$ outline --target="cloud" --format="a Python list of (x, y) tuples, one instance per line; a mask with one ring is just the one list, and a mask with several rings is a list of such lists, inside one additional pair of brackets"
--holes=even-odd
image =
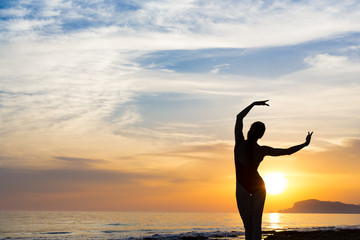
[[(340, 179), (351, 179), (352, 181), (359, 180), (358, 169), (360, 168), (360, 164), (358, 160), (360, 139), (358, 138), (347, 138), (338, 143), (328, 143), (320, 149), (318, 148), (312, 148), (313, 143), (311, 143), (310, 147), (299, 152), (291, 156), (286, 156), (278, 158), (274, 158), (270, 157), (265, 160), (262, 167), (264, 169), (274, 169), (277, 167), (283, 170), (284, 164), (291, 168), (291, 171), (289, 168), (286, 170), (301, 177), (301, 175), (308, 175), (313, 179), (318, 179), (324, 182), (320, 183), (326, 186), (326, 182), (331, 183), (335, 181), (337, 185), (341, 185)], [(360, 185), (352, 183), (345, 187), (358, 189)], [(314, 135), (313, 140), (316, 139), (317, 135)], [(315, 185), (312, 188), (321, 187)], [(332, 178), (325, 179), (330, 176)], [(327, 187), (331, 187), (328, 184)]]
[[(108, 54), (102, 53), (61, 50), (55, 50), (53, 45), (47, 49), (46, 45), (43, 49), (28, 49), (20, 53), (12, 49), (4, 50), (2, 53), (6, 59), (0, 60), (3, 65), (0, 69), (0, 75), (2, 79), (0, 85), (3, 90), (1, 94), (2, 102), (0, 110), (2, 116), (1, 120), (3, 125), (2, 131), (15, 130), (46, 128), (56, 126), (60, 128), (71, 121), (76, 125), (76, 121), (87, 121), (89, 126), (108, 118), (123, 104), (131, 100), (133, 93), (129, 86), (130, 79), (126, 76), (131, 70), (131, 65), (125, 70), (118, 61), (125, 61), (118, 58), (116, 53), (112, 52)], [(80, 123), (79, 128), (86, 127)]]
[(156, 178), (158, 177), (147, 173), (134, 173), (122, 171), (99, 170), (93, 169), (51, 169), (45, 170), (13, 168), (0, 168), (0, 175), (2, 180), (0, 184), (1, 193), (8, 195), (8, 194), (25, 193), (47, 193), (56, 192), (61, 193), (79, 191), (84, 191), (90, 188), (101, 185), (114, 185), (123, 184), (121, 185), (132, 184), (138, 180)]
[[(360, 153), (360, 138), (345, 138), (347, 139), (342, 139), (341, 144), (330, 144), (322, 151), (313, 153), (315, 159), (319, 159), (319, 164), (318, 171), (331, 172), (338, 174), (345, 175), (347, 174), (357, 176), (356, 172), (360, 168), (360, 164), (358, 160), (358, 157)], [(341, 160), (342, 159), (346, 159), (346, 164)], [(317, 164), (315, 162), (315, 167)]]
[[(64, 210), (75, 209), (92, 210), (116, 209), (121, 210), (130, 209), (147, 210), (151, 209), (168, 210), (181, 208), (188, 209), (204, 209), (198, 207), (205, 198), (217, 196), (216, 189), (223, 188), (222, 184), (228, 181), (229, 170), (233, 174), (232, 168), (226, 167), (234, 162), (224, 160), (228, 153), (232, 154), (227, 145), (222, 143), (213, 143), (212, 145), (204, 144), (199, 144), (186, 147), (179, 147), (166, 152), (149, 152), (145, 154), (131, 155), (131, 159), (122, 159), (121, 164), (125, 166), (126, 161), (132, 161), (132, 169), (125, 167), (121, 169), (114, 170), (94, 168), (95, 164), (103, 164), (103, 160), (59, 156), (54, 158), (62, 161), (71, 163), (64, 168), (53, 168), (47, 169), (25, 168), (21, 167), (11, 168), (0, 167), (0, 190), (2, 194), (0, 201), (1, 209), (57, 209)], [(196, 195), (199, 202), (195, 201), (188, 201), (189, 197)], [(218, 169), (217, 174), (213, 175), (214, 169)], [(92, 198), (91, 205), (88, 199)], [(223, 173), (227, 173), (224, 178)], [(208, 189), (212, 189), (209, 193)]]
[(6, 18), (20, 18), (25, 16), (29, 14), (30, 10), (24, 7), (20, 6), (17, 7), (3, 8), (0, 9), (0, 13), (3, 19)]
[[(176, 183), (209, 184), (218, 184), (219, 181), (224, 181), (223, 176), (220, 172), (228, 173), (229, 165), (232, 166), (233, 161), (224, 161), (224, 158), (232, 159), (232, 149), (228, 144), (221, 142), (210, 143), (204, 143), (190, 144), (186, 146), (177, 146), (170, 150), (161, 152), (151, 151), (142, 154), (132, 155), (128, 157), (122, 156), (124, 167), (127, 160), (133, 162), (132, 169), (127, 168), (114, 170), (104, 169), (99, 169), (98, 165), (105, 166), (109, 162), (101, 159), (93, 159), (74, 157), (56, 156), (52, 158), (65, 163), (65, 165), (58, 167), (53, 167), (45, 169), (32, 167), (33, 168), (15, 167), (17, 168), (0, 167), (0, 190), (5, 195), (34, 193), (67, 193), (79, 191), (91, 191), (91, 189), (101, 187), (119, 188), (132, 186), (137, 189), (144, 189), (162, 185), (165, 191), (173, 192), (178, 188), (182, 188), (182, 186), (176, 186)], [(216, 169), (220, 164), (222, 168), (218, 170), (218, 175), (214, 176), (212, 169)], [(200, 171), (206, 169), (210, 171)]]
[(327, 69), (337, 68), (344, 65), (348, 63), (348, 58), (345, 56), (337, 56), (326, 54), (317, 54), (317, 55), (305, 58), (305, 60), (304, 61), (312, 66), (319, 68), (329, 68)]
[[(5, 27), (7, 34), (3, 34), (3, 41), (7, 42), (14, 38), (21, 39), (27, 35), (34, 34), (34, 39), (44, 41), (66, 35), (81, 41), (86, 45), (92, 45), (106, 41), (115, 45), (120, 49), (143, 50), (178, 49), (223, 48), (241, 48), (291, 45), (331, 37), (336, 35), (359, 31), (359, 23), (358, 5), (356, 1), (336, 2), (329, 3), (323, 2), (295, 1), (270, 1), (266, 3), (259, 1), (252, 2), (224, 1), (220, 3), (212, 1), (185, 1), (178, 3), (171, 1), (128, 1), (124, 2), (112, 1), (102, 2), (64, 1), (44, 1), (34, 5), (21, 0), (17, 6), (8, 7), (6, 15), (11, 15), (16, 19), (5, 21)], [(102, 29), (114, 29), (104, 35)], [(22, 14), (17, 13), (20, 9), (25, 9)], [(36, 18), (33, 23), (30, 18)]]
[(222, 64), (214, 66), (214, 69), (210, 71), (212, 72), (210, 73), (217, 74), (218, 74), (220, 70), (221, 71), (223, 69), (225, 69), (230, 68), (230, 64)]
[(85, 168), (93, 165), (94, 164), (102, 164), (106, 163), (106, 161), (101, 159), (93, 159), (74, 157), (58, 156), (54, 156), (54, 159), (60, 160), (62, 161), (68, 166), (72, 168)]
[(170, 176), (174, 178), (169, 183), (169, 187), (173, 185), (173, 182), (181, 182), (195, 186), (195, 185), (208, 186), (213, 185), (219, 186), (225, 182), (226, 183), (234, 177), (233, 170), (233, 145), (226, 142), (215, 141), (211, 142), (208, 141), (204, 142), (193, 142), (186, 144), (170, 146), (165, 150), (161, 151), (149, 150), (145, 153), (124, 156), (120, 156), (119, 159), (123, 162), (131, 161), (134, 166), (156, 172), (162, 175)]

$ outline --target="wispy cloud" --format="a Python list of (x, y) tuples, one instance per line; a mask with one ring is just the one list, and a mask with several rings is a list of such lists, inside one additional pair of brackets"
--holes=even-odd
[[(58, 160), (69, 163), (62, 167), (53, 167), (45, 169), (19, 167), (15, 168), (0, 167), (0, 189), (3, 195), (0, 201), (2, 210), (16, 208), (27, 209), (25, 202), (31, 203), (36, 209), (41, 209), (42, 207), (61, 210), (80, 209), (106, 210), (111, 205), (113, 210), (115, 202), (118, 210), (137, 209), (141, 206), (151, 204), (156, 209), (162, 209), (157, 206), (161, 201), (163, 207), (169, 210), (176, 209), (175, 205), (190, 210), (195, 207), (185, 201), (176, 200), (178, 194), (185, 196), (190, 196), (196, 193), (206, 194), (206, 188), (221, 188), (221, 184), (228, 181), (228, 171), (232, 172), (231, 163), (222, 161), (228, 153), (229, 146), (223, 143), (215, 142), (211, 144), (195, 144), (165, 152), (149, 152), (144, 154), (130, 155), (130, 160), (122, 156), (121, 162), (129, 161), (133, 162), (132, 169), (100, 169), (95, 166), (105, 161), (98, 159), (90, 159), (75, 157), (67, 157), (59, 156), (54, 158)], [(211, 173), (217, 168), (218, 172), (225, 173), (225, 178), (222, 173), (215, 176)], [(95, 200), (90, 204), (86, 203), (89, 197)], [(166, 203), (173, 198), (172, 204)], [(17, 201), (10, 201), (16, 196)]]
[[(173, 210), (179, 207), (188, 210), (202, 209), (197, 201), (189, 204), (184, 199), (176, 200), (179, 196), (188, 197), (196, 195), (202, 203), (211, 196), (213, 200), (210, 205), (214, 209), (233, 210), (233, 191), (228, 192), (229, 185), (234, 183), (233, 162), (229, 160), (232, 154), (232, 146), (222, 142), (213, 142), (212, 144), (204, 143), (192, 144), (168, 151), (146, 154), (132, 155), (130, 160), (146, 167), (147, 171), (121, 170), (111, 170), (91, 168), (85, 168), (78, 166), (71, 168), (35, 169), (21, 168), (8, 168), (0, 167), (0, 189), (2, 193), (1, 208), (15, 208), (16, 204), (23, 209), (29, 209), (29, 201), (37, 210), (46, 207), (51, 209), (66, 210), (73, 209), (96, 210), (116, 209), (120, 210), (131, 209), (149, 204), (155, 209), (162, 209)], [(324, 190), (328, 191), (325, 199), (347, 201), (347, 195), (356, 194), (357, 185), (349, 185), (340, 189), (342, 193), (350, 192), (339, 196), (336, 192), (336, 180), (357, 182), (359, 163), (356, 158), (359, 151), (359, 139), (346, 139), (340, 144), (329, 144), (321, 151), (303, 151), (293, 156), (291, 160), (287, 157), (279, 158), (265, 158), (261, 172), (266, 165), (281, 170), (286, 169), (291, 176), (292, 184), (300, 188), (308, 189), (316, 198), (324, 198)], [(72, 162), (93, 162), (95, 159), (88, 159), (69, 157), (56, 157), (62, 160)], [(333, 191), (329, 192), (327, 186), (331, 182)], [(339, 158), (348, 160), (346, 165)], [(153, 199), (153, 194), (157, 194), (157, 198)], [(95, 201), (88, 201), (90, 196)], [(175, 201), (168, 205), (170, 199)], [(224, 193), (219, 197), (219, 192)], [(315, 185), (313, 181), (317, 181)]]
[[(335, 35), (358, 31), (360, 27), (359, 23), (358, 5), (356, 1), (311, 2), (307, 1), (270, 1), (265, 3), (261, 1), (250, 2), (242, 1), (224, 1), (220, 3), (211, 1), (184, 1), (178, 4), (171, 1), (128, 1), (124, 2), (110, 1), (105, 2), (63, 1), (48, 1), (44, 0), (35, 4), (22, 1), (3, 11), (5, 16), (15, 17), (15, 19), (5, 21), (3, 27), (8, 34), (3, 34), (3, 40), (15, 37), (24, 37), (33, 31), (42, 39), (47, 39), (50, 35), (55, 34), (55, 36), (68, 34), (88, 44), (96, 44), (96, 41), (110, 39), (110, 43), (117, 44), (117, 48), (126, 49), (191, 49), (221, 47), (239, 48), (273, 46), (296, 44), (316, 39), (327, 38)], [(105, 35), (101, 35), (101, 29), (106, 28), (114, 29)]]
[(54, 156), (54, 160), (55, 159), (59, 160), (65, 163), (65, 166), (68, 166), (74, 169), (82, 168), (86, 168), (95, 164), (102, 164), (106, 163), (106, 161), (101, 159), (93, 159), (74, 157), (58, 156)]
[(86, 189), (104, 184), (116, 185), (123, 184), (134, 184), (134, 181), (137, 181), (146, 179), (159, 178), (159, 176), (146, 173), (136, 173), (104, 170), (86, 169), (77, 168), (75, 169), (51, 169), (45, 170), (23, 169), (0, 168), (1, 178), (7, 181), (1, 181), (0, 188), (3, 194), (8, 195), (22, 193), (22, 194), (31, 193), (35, 193), (39, 194), (46, 193), (52, 193), (54, 192), (61, 193), (81, 191), (85, 191)]

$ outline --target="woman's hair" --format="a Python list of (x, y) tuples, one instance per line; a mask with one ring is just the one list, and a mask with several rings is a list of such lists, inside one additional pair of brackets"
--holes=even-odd
[(263, 122), (257, 121), (252, 124), (249, 131), (248, 132), (248, 139), (251, 138), (260, 139), (264, 134), (266, 127), (265, 129), (265, 124)]

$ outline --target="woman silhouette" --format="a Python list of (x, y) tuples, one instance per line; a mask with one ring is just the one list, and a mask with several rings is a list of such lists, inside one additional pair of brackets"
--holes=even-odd
[(261, 122), (255, 122), (252, 124), (245, 140), (242, 130), (243, 130), (243, 120), (244, 118), (254, 106), (269, 106), (266, 99), (265, 101), (255, 101), (238, 114), (235, 126), (235, 144), (234, 153), (236, 173), (236, 190), (237, 206), (243, 222), (245, 230), (245, 234), (246, 240), (261, 240), (261, 230), (262, 216), (266, 193), (265, 185), (263, 180), (257, 170), (260, 163), (265, 156), (273, 156), (290, 155), (309, 145), (311, 139), (312, 133), (308, 132), (306, 140), (303, 144), (298, 145), (285, 149), (274, 148), (266, 146), (260, 146), (257, 142), (263, 135), (265, 131), (265, 125)]

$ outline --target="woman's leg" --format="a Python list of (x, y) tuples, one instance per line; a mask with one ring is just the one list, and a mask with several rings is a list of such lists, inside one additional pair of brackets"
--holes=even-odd
[(244, 225), (245, 231), (245, 236), (246, 240), (251, 240), (252, 238), (253, 233), (252, 212), (252, 196), (243, 188), (241, 184), (237, 183), (236, 186), (236, 193), (237, 203), (238, 209)]
[(266, 197), (266, 189), (258, 191), (252, 195), (253, 199), (252, 220), (252, 240), (261, 240), (262, 231), (261, 230), (262, 221), (262, 217), (265, 199)]

